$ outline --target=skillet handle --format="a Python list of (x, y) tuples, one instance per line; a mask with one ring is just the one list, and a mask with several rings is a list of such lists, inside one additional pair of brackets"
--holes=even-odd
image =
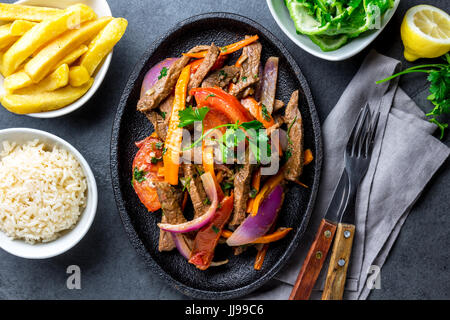
[(314, 241), (309, 251), (301, 269), (293, 289), (289, 298), (289, 300), (308, 300), (319, 275), (325, 261), (336, 231), (337, 225), (324, 219), (323, 219), (322, 220)]
[(322, 297), (322, 300), (342, 300), (345, 286), (346, 279), (352, 248), (355, 231), (355, 225), (339, 223), (334, 244), (329, 266), (325, 285)]

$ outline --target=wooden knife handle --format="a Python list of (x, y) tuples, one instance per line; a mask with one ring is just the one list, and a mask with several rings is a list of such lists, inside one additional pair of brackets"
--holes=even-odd
[(322, 220), (314, 241), (309, 251), (301, 269), (293, 289), (289, 298), (289, 300), (308, 300), (325, 261), (336, 231), (337, 225), (324, 219)]
[(322, 297), (322, 300), (342, 300), (345, 286), (347, 271), (350, 259), (355, 231), (355, 226), (351, 224), (347, 224), (339, 223), (337, 229), (335, 240), (329, 266), (325, 285)]

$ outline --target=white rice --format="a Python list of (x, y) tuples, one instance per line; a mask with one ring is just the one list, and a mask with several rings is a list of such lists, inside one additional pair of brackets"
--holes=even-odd
[(59, 237), (62, 231), (72, 229), (78, 221), (80, 215), (86, 204), (87, 181), (79, 163), (71, 153), (66, 150), (55, 147), (48, 151), (44, 144), (35, 140), (22, 145), (16, 145), (15, 143), (3, 142), (3, 150), (0, 154), (0, 230), (10, 237), (16, 239), (22, 239), (31, 244), (39, 242), (49, 242)]

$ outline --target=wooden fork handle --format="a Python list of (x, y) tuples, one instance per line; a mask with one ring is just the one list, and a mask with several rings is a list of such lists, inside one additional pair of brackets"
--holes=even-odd
[(325, 285), (322, 297), (322, 300), (342, 300), (344, 291), (348, 267), (350, 259), (352, 248), (355, 231), (355, 226), (351, 224), (347, 224), (339, 223), (337, 229), (335, 240), (329, 266)]
[(293, 289), (289, 298), (289, 300), (308, 300), (319, 275), (325, 261), (336, 231), (337, 225), (324, 219), (322, 220), (314, 241), (309, 251), (301, 269)]

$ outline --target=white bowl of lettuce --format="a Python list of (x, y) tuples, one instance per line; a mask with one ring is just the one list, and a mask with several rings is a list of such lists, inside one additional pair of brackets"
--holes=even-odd
[(313, 55), (331, 61), (338, 61), (347, 59), (362, 51), (378, 36), (393, 16), (401, 0), (266, 0), (272, 15), (285, 34), (301, 48)]

